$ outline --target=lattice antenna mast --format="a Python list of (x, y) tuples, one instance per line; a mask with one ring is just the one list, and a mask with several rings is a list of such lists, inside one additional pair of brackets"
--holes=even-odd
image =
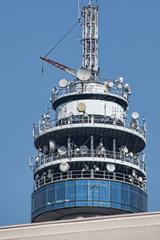
[(82, 34), (83, 52), (82, 67), (89, 69), (92, 73), (92, 80), (97, 81), (98, 79), (99, 68), (98, 65), (98, 8), (97, 4), (94, 5), (91, 0), (89, 0), (88, 5), (83, 7), (82, 12)]

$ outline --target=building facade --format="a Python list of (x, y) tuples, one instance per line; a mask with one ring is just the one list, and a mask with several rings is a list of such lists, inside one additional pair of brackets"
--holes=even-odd
[(114, 239), (123, 240), (159, 240), (160, 232), (160, 213), (158, 212), (156, 213), (148, 213), (132, 214), (111, 216), (99, 217), (95, 218), (70, 220), (49, 222), (45, 223), (38, 223), (6, 227), (0, 228), (0, 240), (54, 240), (75, 240), (79, 239), (90, 240), (116, 240)]

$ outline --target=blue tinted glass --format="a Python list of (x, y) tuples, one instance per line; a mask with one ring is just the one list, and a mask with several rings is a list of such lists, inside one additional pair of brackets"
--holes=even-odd
[(132, 187), (131, 185), (131, 192), (130, 197), (131, 201), (130, 202), (131, 206), (137, 208), (138, 207), (137, 204), (138, 206), (137, 201), (138, 203), (137, 198), (137, 193), (135, 187)]
[(100, 190), (100, 201), (110, 201), (110, 182), (108, 181), (109, 182), (103, 181), (101, 181)]
[[(125, 184), (120, 182), (109, 181), (103, 180), (78, 180), (74, 179), (76, 180), (71, 180), (67, 181), (59, 182), (47, 185), (39, 189), (32, 194), (32, 212), (34, 217), (46, 211), (63, 208), (79, 206), (91, 206), (110, 207), (115, 208), (122, 209), (129, 212), (133, 212), (146, 211), (147, 209), (147, 195), (139, 188), (129, 184)], [(64, 211), (65, 214), (65, 208)]]
[(100, 201), (100, 185), (98, 181), (97, 180), (97, 184), (93, 183), (93, 184), (90, 183), (88, 187), (88, 198), (91, 202), (93, 206), (94, 202), (99, 201)]
[(76, 183), (75, 181), (67, 181), (65, 185), (65, 189), (66, 187), (65, 192), (65, 196), (66, 202), (71, 201), (75, 201), (76, 191), (75, 186), (76, 186), (75, 182)]
[(121, 183), (119, 183), (111, 182), (111, 202), (117, 203), (121, 203)]
[(61, 203), (56, 203), (55, 205), (55, 209), (65, 208), (65, 203), (63, 202)]
[(65, 207), (68, 207), (66, 208), (71, 207), (75, 207), (76, 206), (75, 201), (71, 202), (67, 202), (65, 203)]
[(122, 193), (121, 197), (122, 203), (123, 204), (130, 205), (130, 185), (122, 184), (122, 189), (121, 187)]
[(53, 185), (49, 185), (47, 189), (46, 200), (47, 205), (53, 204), (55, 201), (55, 185), (51, 184)]
[(82, 200), (87, 200), (88, 198), (88, 181), (77, 181), (76, 184), (76, 199), (77, 201)]
[(41, 208), (45, 206), (46, 204), (46, 193), (45, 189), (41, 191), (40, 193), (40, 197), (39, 201), (40, 199), (39, 204), (40, 209)]
[(64, 201), (65, 199), (65, 182), (59, 182), (61, 183), (56, 183), (55, 188), (55, 201), (56, 203), (60, 203)]
[(79, 207), (86, 206), (90, 206), (89, 202), (87, 201), (76, 201), (76, 206), (81, 206)]
[(88, 182), (88, 200), (92, 202), (92, 206), (93, 205), (93, 201), (98, 201), (99, 199), (100, 185), (100, 181), (90, 180)]

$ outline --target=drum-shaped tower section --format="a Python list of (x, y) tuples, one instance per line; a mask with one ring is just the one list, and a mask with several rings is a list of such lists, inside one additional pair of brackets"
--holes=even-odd
[(90, 0), (87, 5), (82, 8), (82, 41), (83, 49), (82, 66), (80, 70), (76, 70), (57, 63), (44, 56), (42, 59), (60, 68), (74, 76), (70, 81), (63, 79), (59, 81), (59, 86), (52, 89), (51, 104), (51, 109), (44, 114), (38, 124), (34, 124), (33, 129), (34, 142), (37, 150), (36, 156), (31, 158), (33, 162), (34, 190), (32, 194), (32, 222), (48, 221), (52, 220), (71, 219), (79, 217), (86, 217), (115, 214), (143, 212), (147, 210), (146, 175), (146, 168), (143, 151), (146, 143), (146, 126), (144, 116), (141, 121), (137, 112), (133, 112), (129, 121), (127, 117), (128, 113), (128, 99), (131, 92), (130, 85), (124, 82), (123, 77), (119, 77), (115, 80), (105, 80), (102, 82), (99, 78), (98, 55), (98, 5)]

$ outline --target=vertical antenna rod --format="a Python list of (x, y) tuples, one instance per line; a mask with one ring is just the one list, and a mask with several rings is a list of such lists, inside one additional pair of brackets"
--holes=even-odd
[(99, 70), (98, 65), (98, 7), (97, 5), (93, 5), (91, 0), (89, 0), (88, 5), (83, 7), (82, 12), (82, 19), (83, 17), (82, 24), (82, 36), (83, 52), (82, 67), (89, 69), (92, 73), (92, 80), (97, 81), (98, 77)]

